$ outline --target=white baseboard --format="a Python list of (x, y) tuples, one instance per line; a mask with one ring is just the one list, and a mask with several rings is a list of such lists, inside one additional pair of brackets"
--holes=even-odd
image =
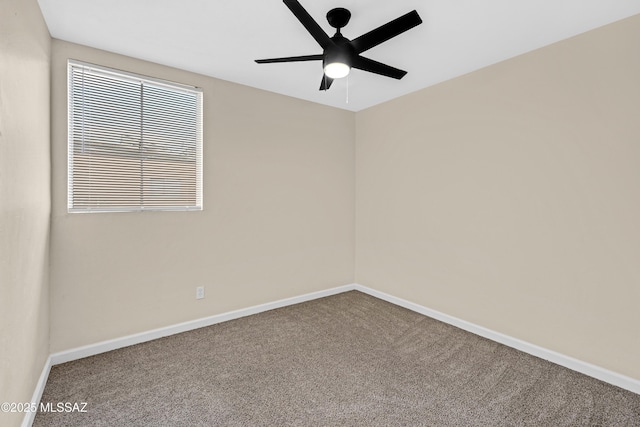
[(355, 285), (351, 284), (280, 300), (203, 318), (127, 336), (84, 346), (52, 354), (50, 357), (52, 365), (55, 365), (95, 355), (109, 351), (196, 329), (278, 308), (312, 300), (356, 289)]
[(497, 342), (551, 362), (635, 393), (640, 394), (640, 380), (635, 379), (574, 358), (562, 354), (492, 330), (411, 302), (355, 283), (354, 289), (362, 292), (443, 322), (491, 340)]
[(39, 401), (51, 366), (164, 337), (271, 310), (353, 290), (359, 291), (446, 323), (491, 340), (519, 350), (630, 391), (640, 395), (640, 381), (547, 349), (440, 312), (359, 284), (351, 284), (338, 287), (233, 311), (136, 334), (81, 347), (53, 354), (49, 358), (34, 394), (34, 401)]
[[(52, 366), (51, 357), (50, 355), (45, 362), (44, 366), (41, 373), (30, 402), (33, 403), (39, 404), (46, 385), (47, 380)], [(26, 412), (21, 425), (23, 427), (31, 427), (34, 421), (37, 412)]]

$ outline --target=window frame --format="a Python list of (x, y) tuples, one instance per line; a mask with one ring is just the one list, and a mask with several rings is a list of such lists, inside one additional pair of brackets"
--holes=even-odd
[[(94, 213), (164, 211), (172, 212), (203, 211), (203, 126), (203, 104), (204, 92), (202, 88), (139, 74), (73, 59), (68, 59), (67, 64), (67, 174), (67, 213)], [(144, 206), (143, 198), (142, 196), (138, 205), (103, 206), (91, 207), (80, 207), (74, 206), (73, 188), (74, 146), (74, 138), (73, 123), (74, 125), (72, 83), (74, 68), (82, 68), (105, 75), (112, 76), (116, 79), (142, 85), (146, 83), (156, 87), (166, 87), (174, 91), (191, 93), (196, 95), (195, 119), (196, 125), (195, 148), (195, 181), (194, 185), (196, 193), (194, 205), (184, 206), (179, 205), (171, 206)]]

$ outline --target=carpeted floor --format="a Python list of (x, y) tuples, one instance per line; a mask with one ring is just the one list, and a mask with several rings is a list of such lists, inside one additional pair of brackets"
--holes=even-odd
[(34, 426), (394, 426), (640, 426), (640, 396), (474, 335), (359, 292), (353, 291), (239, 319), (53, 367), (41, 402), (87, 402), (86, 413), (37, 413)]

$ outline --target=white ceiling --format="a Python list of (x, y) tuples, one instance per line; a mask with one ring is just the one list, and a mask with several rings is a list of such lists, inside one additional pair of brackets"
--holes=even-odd
[(255, 64), (254, 59), (323, 53), (321, 49), (281, 0), (38, 0), (52, 37), (150, 61), (302, 99), (353, 111), (357, 111), (621, 19), (640, 13), (640, 0), (395, 0), (300, 0), (301, 4), (331, 37), (336, 31), (327, 24), (325, 14), (334, 7), (345, 7), (352, 12), (351, 22), (341, 31), (345, 37), (352, 39), (416, 8), (424, 23), (366, 52), (364, 56), (409, 71), (400, 81), (354, 69), (348, 78), (335, 81), (329, 92), (318, 91), (322, 70), (321, 61), (276, 64)]

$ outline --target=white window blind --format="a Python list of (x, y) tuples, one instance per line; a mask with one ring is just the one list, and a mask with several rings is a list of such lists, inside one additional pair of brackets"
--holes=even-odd
[(69, 61), (68, 69), (69, 83), (68, 208), (70, 212), (137, 211), (144, 210), (202, 210), (202, 91), (197, 88), (148, 78), (75, 61)]

